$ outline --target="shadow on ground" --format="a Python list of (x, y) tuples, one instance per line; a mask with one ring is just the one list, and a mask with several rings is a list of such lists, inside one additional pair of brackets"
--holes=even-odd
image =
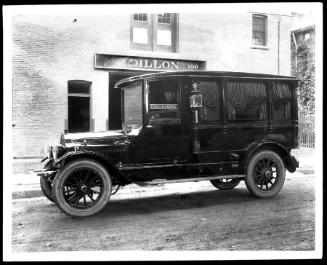
[[(185, 194), (172, 194), (148, 197), (122, 199), (110, 200), (105, 208), (97, 214), (93, 216), (82, 218), (73, 218), (82, 222), (86, 220), (91, 221), (100, 217), (103, 218), (109, 218), (127, 216), (148, 214), (169, 211), (185, 210), (209, 207), (214, 205), (228, 207), (228, 203), (235, 208), (235, 204), (246, 204), (246, 203), (260, 200), (261, 204), (269, 203), (273, 200), (281, 200), (284, 195), (280, 194), (273, 198), (267, 199), (258, 199), (250, 195), (246, 188), (239, 188), (227, 191), (219, 190), (197, 192), (193, 192)], [(61, 217), (66, 217), (63, 213)], [(70, 221), (72, 219), (67, 216)]]

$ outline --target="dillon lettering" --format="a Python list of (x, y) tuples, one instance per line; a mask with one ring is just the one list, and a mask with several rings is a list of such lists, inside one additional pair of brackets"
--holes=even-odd
[(179, 65), (178, 62), (173, 62), (172, 60), (171, 65), (174, 67), (172, 68), (179, 69)]
[(165, 69), (169, 69), (170, 67), (170, 63), (166, 61), (163, 61), (162, 63), (162, 67)]
[(138, 61), (135, 59), (129, 59), (128, 62), (129, 64), (135, 67), (139, 66), (138, 65)]
[(157, 60), (153, 60), (154, 66), (154, 68), (161, 69), (161, 64), (158, 65), (158, 61)]
[(129, 58), (128, 61), (127, 61), (130, 66), (138, 68), (144, 68), (163, 69), (179, 69), (180, 67), (179, 62), (169, 61), (163, 61), (155, 59), (139, 59)]
[(144, 60), (144, 67), (147, 68), (152, 68), (153, 67), (153, 63), (152, 62), (149, 64), (148, 65), (148, 60), (146, 60), (148, 59)]

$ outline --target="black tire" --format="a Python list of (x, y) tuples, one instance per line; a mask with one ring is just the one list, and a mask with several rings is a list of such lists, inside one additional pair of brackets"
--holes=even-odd
[(112, 188), (112, 181), (108, 172), (104, 166), (94, 160), (88, 159), (79, 159), (65, 165), (63, 169), (59, 171), (54, 180), (53, 187), (53, 197), (55, 200), (59, 209), (67, 215), (74, 217), (84, 217), (94, 215), (103, 209), (106, 205), (110, 197)]
[(227, 178), (225, 179), (220, 179), (210, 180), (210, 181), (214, 187), (215, 186), (217, 189), (224, 190), (229, 190), (234, 188), (239, 184), (241, 180), (236, 178), (230, 179), (232, 178)]
[(250, 193), (259, 198), (266, 198), (275, 196), (282, 188), (285, 181), (285, 166), (282, 160), (277, 153), (272, 151), (266, 150), (257, 153), (251, 157), (248, 165), (247, 174), (245, 179), (245, 183)]
[(55, 202), (53, 197), (52, 194), (52, 186), (50, 181), (41, 176), (40, 179), (40, 184), (41, 190), (47, 199), (48, 199), (52, 202)]

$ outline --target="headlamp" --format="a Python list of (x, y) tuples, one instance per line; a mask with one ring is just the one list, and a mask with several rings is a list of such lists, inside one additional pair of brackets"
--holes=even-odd
[(61, 152), (64, 148), (64, 146), (60, 144), (55, 144), (57, 145), (52, 146), (52, 155), (55, 162), (59, 156), (60, 156)]

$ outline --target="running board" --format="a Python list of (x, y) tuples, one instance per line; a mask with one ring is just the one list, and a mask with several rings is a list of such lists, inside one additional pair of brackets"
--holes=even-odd
[(140, 186), (144, 186), (162, 184), (175, 183), (192, 182), (205, 181), (219, 179), (224, 179), (228, 178), (229, 179), (239, 178), (243, 178), (246, 176), (244, 175), (228, 175), (224, 176), (212, 176), (208, 177), (192, 178), (176, 179), (172, 180), (162, 179), (155, 179), (151, 181), (139, 182), (133, 182), (136, 184)]

